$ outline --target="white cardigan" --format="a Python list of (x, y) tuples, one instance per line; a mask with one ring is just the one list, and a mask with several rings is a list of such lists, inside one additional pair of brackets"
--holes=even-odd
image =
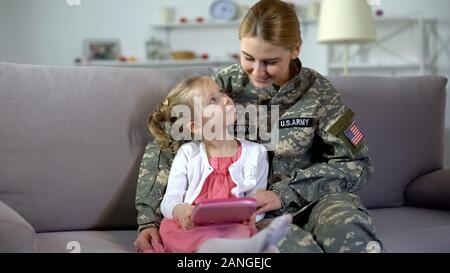
[[(210, 165), (207, 156), (204, 143), (190, 142), (180, 147), (173, 161), (168, 179), (167, 189), (161, 204), (161, 211), (165, 218), (173, 218), (173, 210), (176, 205), (183, 203), (192, 204), (202, 190), (204, 183), (209, 174), (213, 173), (213, 169)], [(228, 167), (232, 181), (237, 185), (231, 191), (234, 196), (239, 197), (245, 197), (254, 195), (259, 190), (266, 190), (267, 185), (268, 167), (268, 162), (267, 151), (263, 145), (245, 140), (239, 140), (242, 148), (240, 158)], [(258, 215), (256, 220), (260, 220), (264, 215)]]

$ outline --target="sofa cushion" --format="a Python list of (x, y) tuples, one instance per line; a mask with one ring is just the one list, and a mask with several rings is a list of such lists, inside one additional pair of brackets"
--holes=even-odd
[(212, 75), (212, 70), (205, 68), (179, 69), (159, 69), (41, 66), (0, 63), (0, 198), (26, 219), (39, 232), (84, 229), (136, 228), (136, 210), (134, 206), (134, 199), (139, 166), (143, 151), (150, 138), (145, 125), (150, 113), (163, 99), (171, 87), (185, 77), (195, 74)]
[(412, 207), (399, 207), (395, 208), (374, 209), (370, 210), (371, 215), (376, 227), (377, 234), (382, 242), (387, 252), (411, 253), (416, 252), (443, 252), (450, 253), (450, 211), (429, 209)]
[(450, 210), (450, 168), (444, 168), (418, 177), (409, 184), (405, 190), (405, 201), (408, 206), (414, 206), (418, 207), (439, 209), (446, 210)]
[[(415, 252), (450, 252), (450, 211), (446, 211), (408, 207), (399, 207), (395, 208), (371, 209), (370, 213), (375, 223), (377, 233), (387, 252), (396, 252), (400, 253)], [(72, 252), (69, 243), (73, 241), (78, 242), (82, 253), (97, 252), (134, 252), (133, 243), (136, 238), (137, 234), (135, 230), (129, 231), (97, 231), (49, 232), (37, 234), (37, 252)]]
[(358, 193), (368, 208), (400, 206), (404, 203), (403, 193), (406, 185), (417, 176), (442, 168), (443, 160), (445, 98), (447, 78), (435, 76), (398, 77), (350, 76), (348, 77), (329, 77), (330, 81), (343, 95), (344, 100), (356, 113), (355, 119), (366, 137), (374, 167), (375, 173), (366, 185)]
[(34, 230), (31, 226), (25, 219), (12, 209), (6, 204), (0, 200), (0, 253), (7, 252), (33, 252), (35, 249), (35, 239), (36, 235)]
[(114, 253), (135, 252), (133, 243), (137, 236), (136, 230), (123, 230), (121, 231), (83, 231), (61, 232), (46, 232), (37, 234), (36, 252), (45, 253), (69, 253), (73, 252), (86, 253)]

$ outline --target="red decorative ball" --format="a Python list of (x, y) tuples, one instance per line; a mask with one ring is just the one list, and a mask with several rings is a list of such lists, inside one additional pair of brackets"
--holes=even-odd
[(200, 16), (196, 18), (196, 20), (199, 24), (200, 23), (204, 22), (204, 18)]
[(201, 58), (206, 60), (207, 59), (209, 58), (209, 54), (207, 53), (203, 53), (202, 55), (201, 53)]
[(179, 23), (185, 23), (189, 20), (185, 17), (180, 17), (179, 21), (181, 22)]

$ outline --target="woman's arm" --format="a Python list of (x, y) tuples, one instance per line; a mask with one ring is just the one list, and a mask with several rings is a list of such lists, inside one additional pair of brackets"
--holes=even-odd
[(161, 244), (161, 241), (158, 230), (162, 217), (160, 209), (160, 204), (166, 189), (167, 181), (169, 172), (173, 159), (173, 154), (160, 151), (159, 146), (155, 143), (149, 143), (146, 148), (141, 162), (136, 192), (135, 205), (138, 212), (137, 218), (138, 228), (138, 236), (134, 243), (135, 248), (139, 252), (152, 248), (152, 243), (157, 243)]
[[(334, 95), (328, 96), (323, 100), (317, 112), (318, 125), (311, 152), (314, 163), (310, 167), (303, 169), (295, 169), (286, 177), (270, 185), (269, 189), (277, 194), (281, 202), (281, 209), (275, 211), (275, 214), (294, 211), (309, 203), (317, 200), (328, 193), (345, 191), (350, 192), (358, 191), (367, 181), (373, 170), (368, 154), (368, 149), (363, 140), (356, 144), (352, 143), (345, 133), (350, 127), (353, 122), (354, 113), (347, 107), (343, 103), (339, 94), (335, 91)], [(281, 164), (291, 164), (292, 158), (279, 158)]]
[(138, 212), (137, 218), (137, 222), (139, 226), (138, 231), (140, 232), (144, 229), (151, 227), (158, 227), (162, 219), (160, 205), (163, 198), (166, 187), (170, 169), (173, 161), (174, 154), (162, 151), (160, 151), (159, 146), (155, 143), (149, 143), (146, 148), (141, 162), (139, 174), (136, 191), (135, 205)]

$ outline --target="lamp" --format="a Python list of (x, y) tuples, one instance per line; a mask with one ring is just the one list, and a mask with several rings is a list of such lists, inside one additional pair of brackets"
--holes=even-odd
[(344, 44), (344, 75), (348, 75), (348, 65), (349, 43), (360, 43), (371, 42), (376, 39), (374, 22), (371, 8), (368, 4), (366, 0), (322, 0), (319, 17), (318, 34), (318, 41), (322, 43), (333, 43)]

